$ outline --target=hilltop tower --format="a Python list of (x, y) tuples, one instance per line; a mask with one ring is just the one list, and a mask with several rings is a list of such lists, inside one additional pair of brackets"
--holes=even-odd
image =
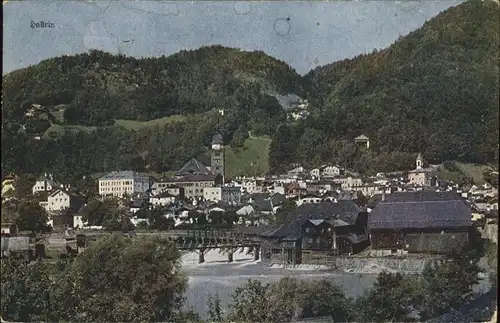
[(224, 151), (223, 138), (221, 134), (217, 133), (212, 137), (211, 150), (211, 172), (216, 175), (222, 175), (222, 183), (224, 183), (225, 176), (224, 169)]

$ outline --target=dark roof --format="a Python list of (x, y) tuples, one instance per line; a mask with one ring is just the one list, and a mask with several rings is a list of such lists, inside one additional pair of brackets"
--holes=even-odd
[(164, 191), (152, 197), (155, 198), (160, 198), (175, 197), (175, 195), (173, 195), (167, 192), (168, 191)]
[(466, 201), (462, 197), (455, 192), (451, 192), (421, 191), (417, 191), (413, 192), (395, 192), (391, 194), (386, 195), (385, 202), (407, 202), (430, 201), (450, 201), (457, 200)]
[(472, 222), (471, 215), (471, 209), (460, 196), (452, 192), (443, 192), (422, 191), (418, 192), (400, 192), (387, 195), (386, 200), (377, 204), (369, 216), (368, 223), (368, 229), (392, 229), (415, 228), (435, 228), (458, 227), (466, 227), (471, 226)]
[(277, 206), (283, 203), (286, 199), (285, 195), (278, 193), (276, 193), (270, 198), (273, 205), (276, 206)]
[(174, 183), (193, 182), (199, 182), (214, 181), (215, 179), (215, 175), (211, 174), (190, 174), (184, 176), (173, 178), (166, 181), (168, 183)]
[(147, 200), (143, 199), (135, 199), (131, 201), (130, 206), (130, 207), (135, 208), (140, 208), (146, 205), (147, 204)]
[(354, 224), (357, 216), (362, 210), (354, 201), (350, 200), (341, 200), (336, 203), (328, 201), (323, 201), (319, 203), (305, 203), (293, 211), (291, 213), (292, 218), (297, 218), (311, 216), (316, 219), (339, 219), (344, 221), (350, 224)]
[(256, 211), (260, 211), (269, 212), (273, 210), (273, 206), (271, 200), (269, 199), (256, 199), (252, 204)]
[(269, 193), (254, 193), (249, 196), (254, 200), (261, 200), (268, 199), (269, 197)]
[(206, 166), (195, 158), (191, 158), (177, 173), (177, 175), (180, 176), (191, 174), (206, 174), (210, 173), (210, 172)]
[[(302, 225), (311, 220), (340, 220), (349, 225), (355, 225), (358, 214), (363, 210), (359, 206), (352, 201), (347, 200), (336, 203), (330, 202), (328, 201), (319, 203), (303, 204), (299, 207), (290, 213), (290, 218), (295, 219), (295, 220), (288, 223), (279, 225), (272, 230), (267, 231), (264, 236), (283, 237), (296, 236)], [(332, 222), (331, 226), (337, 222)]]
[(221, 134), (218, 133), (216, 134), (212, 137), (212, 144), (218, 144), (222, 145), (223, 143), (223, 138)]

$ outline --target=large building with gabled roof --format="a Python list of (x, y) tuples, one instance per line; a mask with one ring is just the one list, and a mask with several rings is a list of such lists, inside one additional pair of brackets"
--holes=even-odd
[(376, 205), (370, 214), (368, 220), (368, 228), (374, 253), (378, 255), (400, 255), (410, 253), (428, 253), (443, 254), (459, 248), (470, 241), (472, 237), (472, 211), (463, 198), (454, 192), (418, 191), (414, 192), (396, 192), (387, 196), (385, 200)]
[(210, 174), (211, 172), (203, 163), (194, 158), (191, 158), (175, 175), (179, 177), (189, 175)]

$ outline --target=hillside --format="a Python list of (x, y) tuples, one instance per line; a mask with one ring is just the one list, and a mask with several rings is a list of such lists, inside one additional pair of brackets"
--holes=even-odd
[[(261, 52), (248, 52), (217, 46), (182, 52), (167, 57), (138, 59), (96, 51), (46, 60), (36, 65), (7, 74), (3, 80), (2, 170), (39, 174), (49, 170), (64, 178), (79, 178), (86, 174), (129, 168), (159, 173), (177, 169), (188, 159), (205, 153), (214, 132), (221, 128), (228, 151), (231, 174), (284, 170), (297, 161), (308, 167), (327, 162), (335, 162), (361, 173), (412, 169), (417, 152), (422, 152), (429, 163), (437, 164), (450, 160), (480, 164), (498, 162), (499, 5), (491, 1), (470, 1), (447, 10), (384, 50), (316, 68), (302, 78), (288, 65)], [(288, 93), (308, 99), (311, 114), (306, 120), (287, 123), (285, 111), (280, 103)], [(352, 139), (362, 134), (370, 137), (370, 152), (357, 149)], [(247, 140), (249, 131), (257, 137), (270, 136), (272, 141)], [(217, 112), (223, 109), (223, 117)]]
[[(304, 82), (308, 100), (319, 111), (315, 119), (308, 122), (307, 130), (315, 129), (328, 138), (350, 140), (362, 134), (369, 136), (374, 151), (399, 151), (405, 153), (423, 152), (429, 161), (440, 163), (444, 160), (454, 159), (472, 162), (492, 162), (498, 154), (498, 124), (499, 70), (498, 60), (499, 42), (499, 5), (492, 1), (470, 1), (447, 10), (425, 24), (419, 29), (400, 39), (387, 49), (314, 69), (306, 75)], [(310, 139), (299, 131), (297, 144)], [(319, 144), (316, 149), (334, 151), (336, 147), (325, 147)]]
[(114, 55), (94, 50), (80, 55), (59, 57), (45, 60), (36, 65), (9, 73), (3, 78), (4, 112), (9, 119), (19, 121), (32, 103), (50, 107), (64, 105), (64, 119), (68, 124), (91, 125), (105, 125), (112, 119), (140, 120), (145, 121), (177, 114), (194, 114), (222, 108), (233, 109), (243, 108), (246, 104), (247, 92), (252, 92), (253, 96), (264, 91), (270, 91), (282, 94), (295, 93), (301, 95), (300, 76), (285, 63), (266, 55), (262, 52), (246, 52), (236, 49), (219, 46), (211, 46), (189, 51), (182, 51), (168, 57), (137, 59), (120, 55)]
[[(226, 144), (230, 144), (235, 133), (242, 146), (242, 138), (250, 129), (257, 135), (272, 135), (276, 125), (286, 121), (286, 114), (276, 97), (291, 94), (302, 95), (301, 77), (285, 63), (257, 51), (249, 52), (218, 46), (210, 46), (191, 51), (182, 51), (168, 57), (138, 59), (96, 51), (73, 56), (64, 56), (43, 61), (36, 65), (7, 74), (3, 80), (3, 118), (2, 139), (6, 152), (2, 159), (3, 168), (21, 172), (39, 173), (49, 168), (63, 176), (75, 176), (119, 168), (136, 168), (160, 172), (174, 170), (190, 158), (204, 152), (215, 131), (222, 131)], [(233, 160), (242, 161), (236, 152)], [(232, 167), (236, 172), (245, 165)], [(219, 110), (224, 110), (224, 117), (219, 114)]]

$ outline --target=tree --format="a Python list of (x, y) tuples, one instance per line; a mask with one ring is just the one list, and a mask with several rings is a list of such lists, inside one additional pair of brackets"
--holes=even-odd
[(50, 313), (50, 292), (54, 286), (51, 282), (49, 275), (48, 265), (44, 263), (39, 262), (29, 265), (22, 264), (12, 259), (2, 260), (1, 269), (1, 308), (2, 318), (8, 320), (25, 322), (34, 321), (48, 321)]
[(222, 323), (224, 320), (223, 312), (220, 298), (218, 294), (214, 294), (216, 295), (211, 295), (208, 300), (208, 308), (207, 313), (209, 317), (209, 321), (213, 323)]
[(411, 316), (417, 297), (420, 294), (416, 292), (420, 286), (417, 281), (412, 280), (410, 276), (404, 276), (398, 273), (394, 274), (385, 272), (379, 273), (379, 275), (372, 289), (365, 295), (358, 299), (357, 304), (363, 320), (374, 322), (407, 322), (414, 321), (414, 317)]
[(15, 192), (15, 196), (20, 199), (22, 199), (28, 197), (32, 195), (32, 189), (36, 182), (36, 178), (34, 175), (30, 174), (22, 174), (15, 180), (14, 184)]
[(232, 296), (232, 303), (230, 306), (230, 310), (228, 317), (230, 321), (257, 322), (274, 322), (269, 318), (271, 309), (269, 305), (268, 291), (270, 284), (264, 284), (258, 280), (248, 280), (243, 286), (237, 287)]
[(101, 321), (115, 322), (146, 321), (169, 321), (179, 316), (183, 304), (187, 281), (181, 272), (180, 263), (180, 253), (172, 242), (159, 237), (147, 237), (140, 239), (127, 238), (117, 234), (113, 234), (104, 237), (90, 246), (71, 263), (63, 279), (59, 282), (55, 297), (59, 309), (53, 319), (57, 320), (90, 322)]
[(355, 316), (352, 300), (347, 298), (342, 290), (336, 285), (330, 281), (323, 279), (319, 280), (302, 282), (304, 284), (301, 303), (302, 311), (302, 317), (306, 318), (322, 316), (331, 316), (335, 322), (348, 322), (353, 320)]
[(21, 203), (18, 208), (18, 214), (15, 222), (19, 229), (22, 231), (26, 230), (34, 232), (33, 233), (45, 231), (47, 228), (48, 216), (46, 211), (35, 201), (27, 201)]
[(471, 297), (472, 287), (479, 282), (478, 274), (483, 271), (478, 265), (479, 255), (471, 246), (467, 246), (463, 249), (453, 253), (444, 259), (430, 264), (425, 268), (422, 274), (423, 282), (422, 282), (425, 295), (422, 299), (420, 310), (420, 315), (422, 319), (426, 319), (440, 315), (452, 308), (457, 308)]
[(259, 281), (248, 280), (245, 285), (238, 287), (233, 296), (233, 302), (230, 306), (230, 312), (227, 318), (231, 321), (282, 322), (294, 321), (301, 318), (312, 318), (322, 316), (330, 316), (336, 321), (351, 321), (354, 317), (352, 301), (346, 297), (339, 287), (326, 280), (305, 281), (290, 277), (284, 277), (277, 282), (270, 284), (263, 284)]

